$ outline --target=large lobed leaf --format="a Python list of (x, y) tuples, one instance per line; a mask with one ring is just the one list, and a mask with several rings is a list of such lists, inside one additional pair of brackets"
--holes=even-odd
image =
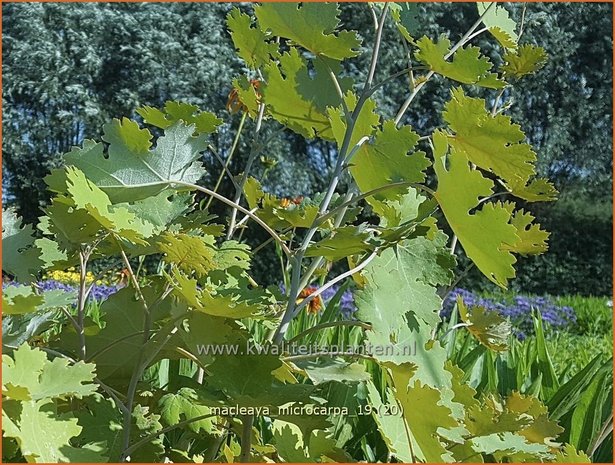
[[(297, 48), (291, 47), (289, 52), (282, 54), (279, 59), (279, 63), (271, 62), (263, 67), (267, 83), (263, 86), (262, 95), (272, 117), (295, 132), (307, 138), (319, 137), (332, 140), (331, 126), (326, 113), (328, 106), (335, 107), (341, 103), (341, 99), (329, 74), (330, 70), (337, 74), (340, 69), (340, 64), (330, 59), (322, 58), (313, 61), (313, 73), (308, 68), (308, 63), (301, 55)], [(351, 87), (353, 81), (349, 78), (340, 79), (340, 85), (343, 91)]]
[(338, 60), (357, 56), (360, 41), (355, 31), (340, 31), (335, 35), (335, 31), (339, 24), (339, 10), (336, 3), (264, 3), (255, 8), (256, 16), (262, 29), (271, 31), (273, 35), (289, 39), (317, 55), (323, 56)]
[(458, 152), (465, 155), (472, 163), (485, 170), (491, 171), (507, 183), (512, 184), (519, 182), (525, 184), (535, 173), (534, 163), (536, 159), (536, 155), (528, 144), (522, 142), (525, 136), (518, 125), (512, 123), (511, 118), (500, 114), (493, 116), (485, 110), (485, 100), (467, 97), (461, 88), (453, 89), (451, 100), (446, 104), (443, 116), (455, 134), (449, 137), (449, 143)]
[[(415, 150), (420, 137), (408, 126), (403, 126), (398, 129), (393, 121), (386, 121), (381, 129), (376, 131), (373, 141), (362, 146), (350, 161), (352, 175), (361, 191), (365, 192), (397, 182), (419, 183), (425, 181), (425, 175), (424, 171), (430, 164), (423, 151)], [(406, 190), (401, 188), (396, 190), (387, 190), (375, 198), (382, 199), (386, 198), (393, 199)]]
[(449, 224), (457, 236), (467, 255), (485, 276), (498, 285), (505, 287), (509, 279), (515, 276), (515, 271), (512, 265), (517, 261), (508, 249), (519, 241), (515, 226), (510, 224), (511, 214), (504, 206), (488, 203), (472, 213), (479, 205), (479, 199), (493, 194), (493, 182), (483, 177), (480, 172), (471, 168), (465, 156), (453, 147), (447, 157), (446, 137), (437, 131), (434, 135), (435, 159), (434, 167), (438, 180), (438, 188), (435, 195)]
[(35, 245), (34, 231), (30, 225), (26, 225), (22, 227), (22, 221), (12, 209), (2, 209), (2, 270), (7, 273), (14, 275), (18, 281), (27, 282), (33, 279), (34, 274), (39, 271), (44, 264), (40, 257), (41, 251)]
[(268, 62), (271, 56), (277, 55), (278, 45), (274, 43), (267, 43), (268, 36), (257, 27), (252, 27), (252, 21), (249, 15), (242, 13), (239, 9), (235, 8), (227, 15), (227, 24), (238, 55), (244, 60), (249, 67), (254, 68), (259, 68)]
[(478, 13), (482, 16), (482, 21), (492, 34), (504, 48), (516, 48), (518, 39), (516, 31), (516, 25), (515, 21), (511, 19), (509, 13), (504, 7), (499, 5), (495, 2), (477, 2)]
[(65, 155), (65, 162), (76, 167), (85, 173), (87, 179), (105, 192), (112, 203), (126, 202), (140, 200), (157, 194), (166, 189), (174, 182), (196, 183), (204, 174), (202, 164), (198, 160), (206, 146), (205, 135), (193, 136), (195, 125), (187, 125), (181, 120), (166, 128), (163, 136), (158, 138), (156, 147), (150, 150), (152, 135), (147, 129), (141, 129), (136, 122), (125, 118), (121, 121), (116, 119), (104, 126), (103, 140), (109, 144), (106, 154), (103, 144), (87, 140), (81, 148), (75, 148)]
[(446, 56), (450, 51), (451, 44), (449, 39), (442, 37), (436, 44), (426, 36), (417, 41), (418, 52), (415, 52), (415, 57), (420, 61), (428, 65), (432, 71), (459, 82), (466, 84), (476, 84), (480, 86), (497, 89), (502, 88), (506, 85), (504, 81), (499, 80), (495, 74), (489, 72), (493, 66), (487, 57), (480, 55), (480, 50), (478, 47), (470, 46), (457, 50), (452, 56), (452, 61), (447, 61)]
[(85, 461), (94, 462), (103, 461), (102, 447), (91, 443), (79, 449), (71, 446), (71, 440), (80, 434), (82, 427), (78, 425), (77, 419), (67, 415), (58, 415), (54, 400), (86, 397), (95, 393), (97, 386), (93, 384), (94, 376), (94, 365), (80, 361), (70, 366), (68, 360), (60, 357), (50, 361), (42, 350), (30, 348), (26, 343), (13, 352), (13, 356), (3, 355), (3, 377), (2, 381), (3, 407), (3, 428), (5, 437), (15, 438), (22, 455), (30, 462), (56, 463), (73, 461), (78, 462)]

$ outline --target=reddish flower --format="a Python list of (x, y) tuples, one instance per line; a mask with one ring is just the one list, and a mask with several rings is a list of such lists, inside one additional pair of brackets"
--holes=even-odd
[[(310, 301), (307, 306), (306, 312), (312, 314), (317, 314), (322, 308), (322, 301), (319, 295)], [(306, 298), (315, 292), (317, 288), (312, 286), (306, 288), (301, 291), (296, 302), (298, 305)]]
[(290, 206), (291, 204), (300, 205), (304, 198), (303, 196), (298, 196), (292, 199), (286, 198), (282, 198), (280, 201), (280, 205), (282, 208), (286, 208)]
[[(248, 108), (242, 103), (240, 99), (236, 88), (232, 88), (231, 92), (229, 94), (228, 99), (226, 104), (226, 108), (229, 113), (236, 113), (240, 111), (247, 112)], [(251, 79), (250, 84), (255, 90), (257, 96), (257, 100), (260, 100), (260, 95), (258, 91), (260, 86), (260, 82), (256, 79)]]

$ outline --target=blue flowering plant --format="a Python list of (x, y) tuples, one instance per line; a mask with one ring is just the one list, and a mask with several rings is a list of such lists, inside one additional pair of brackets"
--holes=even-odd
[(495, 313), (510, 320), (513, 333), (521, 340), (534, 333), (534, 326), (532, 318), (534, 312), (539, 313), (545, 326), (545, 330), (569, 330), (576, 322), (576, 315), (572, 306), (559, 306), (551, 296), (533, 296), (500, 294), (496, 297), (487, 297), (462, 288), (455, 288), (444, 300), (441, 316), (448, 319), (456, 307), (458, 297), (462, 300), (466, 306), (471, 307), (479, 306), (490, 312)]

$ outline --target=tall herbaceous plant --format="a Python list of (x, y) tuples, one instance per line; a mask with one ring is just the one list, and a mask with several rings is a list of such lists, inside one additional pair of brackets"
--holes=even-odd
[[(223, 119), (185, 103), (170, 101), (162, 108), (140, 107), (137, 120), (118, 118), (103, 126), (100, 141), (88, 140), (64, 155), (64, 165), (45, 178), (53, 197), (40, 219), (38, 236), (10, 210), (3, 210), (3, 269), (19, 283), (4, 287), (5, 350), (3, 357), (3, 453), (6, 460), (35, 462), (278, 461), (520, 462), (587, 461), (585, 454), (555, 440), (562, 431), (540, 398), (514, 391), (506, 395), (474, 391), (463, 368), (452, 363), (437, 336), (443, 292), (455, 284), (456, 252), (461, 249), (487, 279), (504, 288), (515, 275), (516, 256), (545, 253), (549, 234), (516, 204), (555, 200), (556, 192), (548, 180), (536, 177), (536, 156), (520, 128), (506, 114), (505, 90), (539, 69), (547, 57), (541, 46), (519, 43), (523, 25), (516, 25), (502, 6), (479, 2), (477, 19), (457, 43), (445, 38), (416, 37), (419, 8), (413, 4), (365, 4), (373, 18), (374, 30), (342, 30), (336, 3), (270, 3), (254, 6), (253, 17), (236, 8), (228, 14), (228, 29), (247, 72), (234, 80), (226, 114), (253, 120), (248, 161), (242, 173), (229, 173), (228, 154), (220, 154), (209, 144)], [(268, 154), (264, 125), (334, 145), (337, 162), (325, 192), (312, 198), (285, 199), (266, 192), (250, 172), (255, 161)], [(454, 83), (438, 130), (421, 135), (403, 121), (409, 106), (437, 78)], [(467, 308), (460, 299), (458, 307), (463, 329), (491, 351), (505, 351), (509, 328), (505, 320), (480, 308)], [(278, 250), (282, 286), (264, 288), (250, 276), (251, 259), (266, 247)], [(121, 287), (97, 307), (88, 299), (97, 279), (88, 274), (100, 261), (127, 277)], [(32, 284), (43, 271), (63, 270), (74, 266), (81, 278), (76, 291), (42, 290)], [(206, 174), (200, 161), (203, 155), (220, 157), (222, 176), (232, 176), (235, 194), (225, 198), (213, 185), (198, 183)], [(338, 295), (319, 313), (322, 292), (352, 282), (358, 311), (350, 316), (332, 310)], [(408, 88), (395, 118), (383, 118), (372, 96), (393, 82)], [(381, 81), (375, 78), (381, 49), (402, 46), (399, 72)], [(491, 34), (503, 64), (496, 68), (471, 41), (480, 34)], [(369, 56), (369, 65), (359, 83), (345, 75), (344, 68), (363, 52)], [(253, 251), (244, 239), (260, 228), (270, 239)], [(312, 349), (320, 334), (337, 335), (326, 340), (340, 344), (336, 350)], [(204, 208), (213, 202), (228, 206), (228, 218), (215, 217)], [(383, 43), (383, 29), (395, 27), (402, 41)], [(349, 341), (367, 350), (350, 353), (341, 346)], [(479, 88), (486, 88), (487, 100), (471, 96)], [(160, 261), (158, 267), (144, 266), (146, 256)], [(308, 316), (315, 321), (299, 330), (297, 326)]]

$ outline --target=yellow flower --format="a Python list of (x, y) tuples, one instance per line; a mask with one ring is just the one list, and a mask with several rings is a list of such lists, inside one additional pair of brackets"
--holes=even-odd
[[(55, 270), (47, 273), (45, 277), (50, 280), (54, 280), (61, 283), (71, 285), (75, 285), (79, 284), (80, 280), (80, 273), (76, 271), (72, 267), (65, 271), (59, 270)], [(92, 272), (86, 272), (86, 283), (92, 283), (95, 277)]]

